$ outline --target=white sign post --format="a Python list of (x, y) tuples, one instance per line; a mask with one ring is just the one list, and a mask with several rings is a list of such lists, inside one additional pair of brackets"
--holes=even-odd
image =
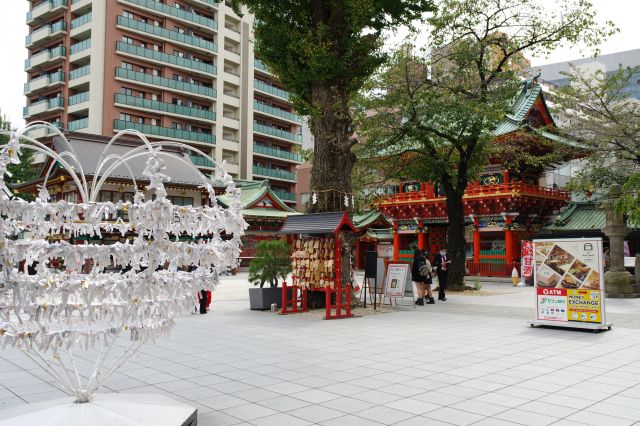
[(602, 238), (568, 238), (551, 240), (534, 240), (534, 280), (536, 292), (536, 318), (530, 322), (531, 326), (540, 325), (599, 330), (610, 329), (612, 325), (606, 321), (603, 255)]
[[(414, 294), (413, 291), (413, 286), (410, 281), (409, 270), (410, 264), (388, 264), (387, 273), (385, 279), (384, 292), (384, 296), (389, 298), (391, 304), (391, 299), (395, 300), (395, 306), (399, 308), (398, 299), (403, 300), (406, 294), (405, 291), (409, 290), (413, 301)], [(408, 290), (407, 287), (407, 282), (410, 285)]]

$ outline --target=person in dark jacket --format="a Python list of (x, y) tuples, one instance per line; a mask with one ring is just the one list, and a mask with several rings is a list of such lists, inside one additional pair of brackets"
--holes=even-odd
[(416, 248), (413, 254), (413, 260), (411, 272), (412, 277), (412, 281), (415, 283), (417, 291), (417, 298), (415, 304), (420, 306), (424, 305), (425, 289), (425, 277), (421, 276), (420, 269), (425, 263), (425, 258), (423, 254), (420, 250)]
[(199, 313), (202, 314), (206, 314), (207, 312), (208, 300), (207, 290), (203, 289), (198, 293), (199, 305)]
[(439, 283), (439, 295), (438, 300), (442, 301), (446, 301), (446, 297), (445, 293), (448, 275), (448, 267), (451, 262), (447, 256), (446, 248), (441, 248), (440, 252), (436, 254), (433, 264), (436, 269), (437, 274)]
[(425, 282), (424, 286), (425, 288), (426, 294), (424, 298), (426, 304), (434, 304), (435, 300), (433, 297), (431, 288), (432, 282), (433, 272), (433, 268), (429, 260), (430, 256), (429, 252), (423, 249), (422, 253), (425, 260), (425, 264), (426, 268), (423, 268), (430, 272), (427, 276), (423, 275)]

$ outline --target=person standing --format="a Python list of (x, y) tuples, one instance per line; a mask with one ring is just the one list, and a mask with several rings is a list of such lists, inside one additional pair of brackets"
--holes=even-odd
[(208, 302), (207, 304), (208, 299), (206, 290), (204, 289), (203, 289), (198, 293), (199, 309), (200, 314), (206, 314), (207, 312), (207, 308)]
[(422, 254), (425, 260), (425, 262), (422, 267), (421, 274), (425, 280), (424, 283), (426, 294), (424, 298), (426, 304), (435, 304), (435, 299), (433, 298), (431, 286), (432, 284), (432, 278), (434, 273), (433, 268), (429, 260), (430, 256), (426, 250), (422, 250)]
[(436, 268), (439, 284), (439, 293), (438, 300), (442, 301), (446, 301), (446, 295), (445, 293), (448, 275), (448, 267), (451, 261), (449, 261), (447, 255), (446, 248), (441, 248), (440, 252), (435, 255), (434, 261), (434, 265)]
[(425, 264), (425, 259), (422, 252), (416, 248), (413, 254), (413, 260), (411, 272), (412, 277), (412, 281), (415, 283), (417, 291), (417, 298), (415, 302), (416, 305), (422, 306), (424, 305), (425, 289), (425, 278), (421, 274), (421, 269)]

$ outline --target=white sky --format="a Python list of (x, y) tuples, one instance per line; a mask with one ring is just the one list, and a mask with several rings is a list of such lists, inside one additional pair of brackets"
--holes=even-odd
[[(24, 61), (27, 56), (27, 51), (24, 46), (27, 29), (25, 22), (28, 9), (28, 2), (23, 0), (0, 0), (0, 39), (2, 43), (0, 51), (4, 59), (0, 62), (0, 110), (12, 123), (15, 128), (24, 125), (22, 117), (22, 109), (25, 104), (25, 98), (23, 94), (23, 85), (26, 81), (26, 74), (24, 70)], [(601, 53), (604, 54), (640, 48), (640, 0), (591, 0), (598, 11), (598, 21), (612, 20), (620, 28), (620, 32), (612, 37), (600, 47)], [(532, 65), (540, 65), (574, 59), (582, 57), (579, 52), (579, 48), (566, 46), (557, 50), (549, 58), (532, 58)], [(543, 0), (548, 7), (553, 7), (554, 2), (564, 0)]]

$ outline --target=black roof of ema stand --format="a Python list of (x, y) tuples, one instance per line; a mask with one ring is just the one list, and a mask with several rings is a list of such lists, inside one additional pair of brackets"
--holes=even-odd
[(300, 215), (294, 215), (288, 216), (283, 226), (279, 232), (281, 234), (309, 234), (336, 233), (339, 231), (358, 232), (345, 212), (329, 212), (327, 213), (320, 213)]

